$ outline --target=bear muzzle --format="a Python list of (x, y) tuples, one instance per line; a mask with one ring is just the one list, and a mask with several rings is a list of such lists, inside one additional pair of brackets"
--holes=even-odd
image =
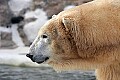
[(37, 63), (40, 64), (47, 61), (49, 58), (48, 56), (42, 55), (35, 55), (27, 54), (26, 56), (32, 60), (32, 61)]

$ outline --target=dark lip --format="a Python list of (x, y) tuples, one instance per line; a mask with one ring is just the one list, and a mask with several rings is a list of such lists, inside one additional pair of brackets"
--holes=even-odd
[(41, 64), (49, 60), (49, 57), (46, 57), (44, 61), (37, 62), (35, 63)]
[(45, 62), (45, 61), (41, 62), (36, 62), (37, 64), (41, 64)]
[(25, 55), (29, 58), (34, 62), (35, 62), (33, 59), (33, 55), (27, 54)]

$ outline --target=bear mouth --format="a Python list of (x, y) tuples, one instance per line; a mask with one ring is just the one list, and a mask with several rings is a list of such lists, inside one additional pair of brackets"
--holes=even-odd
[(35, 62), (39, 64), (47, 62), (49, 59), (49, 57), (45, 57), (43, 60), (35, 61)]
[(32, 60), (32, 61), (37, 63), (40, 64), (45, 62), (49, 60), (49, 57), (48, 56), (40, 55), (34, 55), (36, 56), (28, 54), (26, 56)]

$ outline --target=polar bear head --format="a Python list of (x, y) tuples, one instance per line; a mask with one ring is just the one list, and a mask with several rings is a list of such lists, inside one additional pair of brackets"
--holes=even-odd
[[(51, 65), (55, 67), (55, 65), (56, 67), (58, 63), (62, 67), (66, 64), (70, 66), (70, 64), (72, 64), (71, 60), (72, 61), (73, 59), (73, 61), (78, 59), (81, 57), (78, 55), (77, 46), (76, 48), (76, 43), (75, 43), (73, 35), (72, 35), (70, 30), (69, 29), (69, 25), (70, 27), (69, 22), (73, 21), (70, 19), (72, 18), (64, 17), (64, 16), (59, 18), (58, 16), (55, 16), (50, 20), (42, 27), (41, 28), (38, 34), (38, 35), (30, 47), (30, 53), (26, 55), (34, 62), (41, 63), (46, 62)], [(64, 61), (65, 64), (63, 64)]]

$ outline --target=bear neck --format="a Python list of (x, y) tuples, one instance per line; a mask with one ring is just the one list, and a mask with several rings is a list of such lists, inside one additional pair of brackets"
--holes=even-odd
[(97, 69), (96, 72), (97, 80), (120, 80), (120, 63), (114, 63), (108, 66)]

